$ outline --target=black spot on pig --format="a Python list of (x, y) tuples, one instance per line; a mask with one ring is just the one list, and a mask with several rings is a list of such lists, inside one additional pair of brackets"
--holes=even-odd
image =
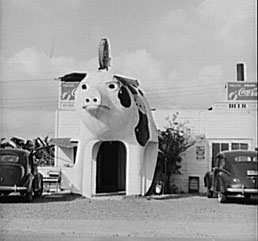
[(127, 87), (121, 86), (120, 91), (119, 89), (118, 97), (120, 101), (121, 105), (127, 108), (129, 108), (131, 105), (131, 98), (129, 93), (127, 89), (125, 88)]
[[(137, 125), (134, 130), (135, 132), (136, 138), (138, 142), (141, 146), (145, 146), (148, 141), (150, 137), (150, 135), (148, 123), (148, 118), (145, 105), (140, 96), (144, 96), (142, 91), (138, 89), (138, 84), (137, 80), (133, 80), (119, 76), (114, 76), (122, 85), (119, 91), (118, 96), (122, 105), (127, 108), (131, 106), (131, 102), (134, 101), (136, 106), (138, 110), (138, 114), (139, 120)], [(133, 100), (131, 99), (130, 94), (132, 94), (133, 98)]]
[(140, 110), (138, 111), (139, 115), (139, 121), (136, 127), (135, 126), (135, 130), (136, 138), (137, 140), (140, 145), (145, 146), (150, 137), (150, 135), (148, 125), (148, 120), (147, 115), (143, 113)]

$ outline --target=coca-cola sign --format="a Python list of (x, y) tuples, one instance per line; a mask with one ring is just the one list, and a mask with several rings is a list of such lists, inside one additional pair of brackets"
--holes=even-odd
[(233, 100), (240, 101), (257, 101), (257, 83), (255, 82), (229, 82), (228, 84), (227, 99), (231, 101)]
[(62, 109), (69, 109), (74, 107), (75, 93), (76, 90), (80, 82), (67, 82), (62, 81), (61, 84), (60, 99), (59, 101), (61, 110)]

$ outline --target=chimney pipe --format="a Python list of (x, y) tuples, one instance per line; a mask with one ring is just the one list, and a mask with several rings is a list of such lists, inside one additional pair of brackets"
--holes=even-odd
[(237, 71), (237, 81), (245, 81), (244, 74), (244, 63), (239, 63), (236, 65)]

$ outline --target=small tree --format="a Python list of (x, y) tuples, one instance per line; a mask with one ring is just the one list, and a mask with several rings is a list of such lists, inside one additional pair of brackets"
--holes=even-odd
[(183, 153), (190, 147), (195, 143), (191, 138), (190, 132), (190, 128), (186, 126), (186, 123), (178, 123), (176, 120), (179, 113), (175, 113), (171, 121), (168, 117), (168, 126), (163, 130), (159, 130), (159, 149), (158, 162), (157, 166), (159, 170), (156, 170), (156, 174), (161, 171), (163, 175), (164, 189), (164, 193), (170, 193), (170, 178), (172, 174), (181, 174), (180, 170), (181, 166), (180, 164), (182, 160), (181, 154)]

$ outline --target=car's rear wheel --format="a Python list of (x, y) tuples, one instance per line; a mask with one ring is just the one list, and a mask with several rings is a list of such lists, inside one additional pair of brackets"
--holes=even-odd
[(42, 188), (39, 190), (34, 192), (34, 196), (37, 197), (41, 197), (43, 192), (43, 188)]
[(207, 190), (206, 194), (208, 198), (212, 198), (213, 196), (213, 191), (211, 191), (208, 187)]
[(33, 192), (32, 191), (28, 191), (25, 195), (25, 201), (27, 202), (31, 202), (33, 197)]
[(40, 178), (39, 177), (37, 191), (34, 190), (34, 196), (36, 197), (40, 197), (42, 195), (43, 191), (43, 180)]

